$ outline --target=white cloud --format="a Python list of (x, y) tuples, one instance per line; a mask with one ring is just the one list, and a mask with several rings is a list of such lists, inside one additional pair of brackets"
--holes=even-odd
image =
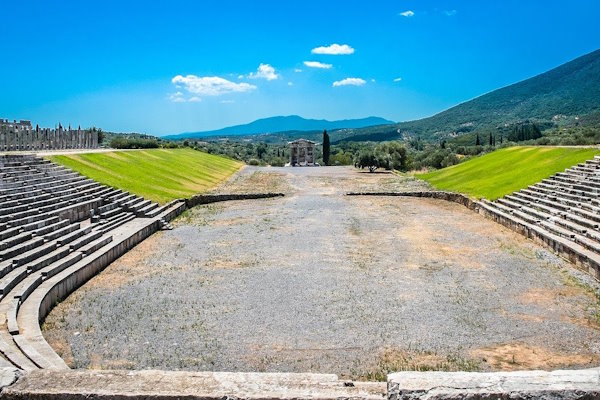
[(332, 64), (320, 63), (322, 62), (314, 61), (304, 61), (304, 65), (311, 68), (328, 69), (332, 68)]
[(220, 103), (223, 104), (232, 104), (236, 102), (233, 100), (221, 100)]
[(452, 10), (446, 10), (445, 9), (444, 14), (449, 17), (456, 15), (457, 11), (454, 9)]
[(393, 79), (393, 82), (398, 82), (402, 81), (402, 78), (400, 77)]
[(293, 82), (290, 81), (286, 84), (289, 86), (293, 86)]
[(313, 54), (339, 55), (346, 55), (353, 54), (355, 50), (350, 46), (346, 44), (341, 45), (335, 43), (328, 46), (322, 46), (312, 49), (311, 52)]
[[(200, 77), (193, 75), (181, 76), (183, 75), (178, 75), (172, 78), (172, 83), (176, 85), (180, 85), (188, 92), (196, 97), (209, 96), (219, 96), (224, 94), (240, 92), (247, 92), (256, 89), (256, 86), (243, 82), (239, 84), (217, 76), (212, 76)], [(181, 93), (178, 97), (183, 98), (183, 94)]]
[(261, 63), (257, 69), (257, 73), (250, 73), (247, 78), (254, 79), (265, 79), (269, 81), (278, 79), (279, 75), (275, 71), (274, 67), (268, 64)]
[(338, 81), (333, 82), (332, 86), (334, 87), (345, 86), (362, 86), (366, 84), (366, 80), (359, 78), (345, 78), (344, 80)]
[(402, 12), (398, 14), (399, 16), (408, 17), (412, 17), (416, 14), (411, 10), (407, 10), (407, 11)]
[(179, 91), (168, 95), (169, 100), (172, 102), (180, 103), (181, 102), (186, 102), (186, 100), (183, 96), (183, 93)]
[(301, 73), (302, 71), (302, 69), (296, 68), (294, 70), (295, 73)]
[(200, 102), (201, 100), (201, 98), (197, 96), (194, 96), (190, 98), (189, 97), (188, 102)]

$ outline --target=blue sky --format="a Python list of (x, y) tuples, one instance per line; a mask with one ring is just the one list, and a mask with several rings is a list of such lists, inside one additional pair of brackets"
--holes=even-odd
[(270, 116), (296, 114), (309, 118), (342, 119), (375, 115), (398, 121), (425, 117), (486, 92), (532, 76), (600, 47), (600, 0), (578, 1), (333, 1), (171, 1), (167, 2), (131, 1), (72, 1), (49, 2), (3, 1), (3, 22), (0, 26), (0, 46), (4, 56), (0, 66), (0, 118), (29, 119), (43, 126), (53, 126), (58, 123), (99, 127), (113, 131), (132, 131), (161, 134), (214, 129)]

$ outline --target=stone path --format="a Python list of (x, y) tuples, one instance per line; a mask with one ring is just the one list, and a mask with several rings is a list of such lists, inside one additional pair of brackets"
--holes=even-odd
[(189, 210), (174, 223), (175, 230), (154, 235), (106, 269), (53, 311), (45, 323), (45, 337), (71, 366), (81, 368), (113, 368), (336, 373), (346, 377), (374, 380), (384, 378), (386, 372), (410, 369), (473, 370), (501, 370), (596, 366), (600, 364), (600, 307), (594, 282), (543, 248), (457, 204), (427, 199), (403, 198), (344, 197), (346, 191), (423, 189), (422, 182), (396, 175), (360, 173), (350, 168), (247, 168), (218, 189), (222, 192), (282, 190), (288, 194), (283, 198), (214, 204)]

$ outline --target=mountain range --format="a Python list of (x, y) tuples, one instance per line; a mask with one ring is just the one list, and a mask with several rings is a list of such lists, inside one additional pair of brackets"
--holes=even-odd
[(558, 120), (568, 117), (576, 117), (600, 111), (600, 50), (596, 50), (546, 72), (520, 82), (496, 90), (455, 106), (428, 118), (384, 126), (356, 129), (351, 134), (345, 133), (345, 140), (371, 140), (376, 141), (397, 139), (418, 136), (425, 140), (431, 140), (459, 136), (466, 133), (493, 129), (527, 120), (551, 124)]
[(295, 115), (290, 116), (278, 116), (267, 118), (257, 120), (247, 124), (233, 126), (211, 131), (191, 132), (165, 136), (164, 139), (178, 139), (208, 137), (221, 136), (242, 136), (283, 132), (292, 131), (321, 131), (324, 129), (331, 130), (349, 128), (361, 128), (370, 126), (385, 125), (393, 124), (395, 122), (374, 116), (358, 119), (354, 119), (330, 121), (322, 119), (308, 119)]
[(261, 119), (245, 125), (234, 126), (212, 131), (184, 133), (164, 137), (170, 139), (193, 138), (215, 136), (242, 136), (261, 135), (261, 140), (268, 140), (268, 136), (279, 136), (279, 140), (302, 136), (318, 138), (323, 129), (330, 130), (332, 141), (381, 141), (419, 137), (424, 140), (436, 140), (455, 137), (510, 125), (526, 120), (530, 120), (551, 126), (562, 118), (575, 118), (592, 113), (600, 112), (600, 50), (596, 50), (529, 79), (498, 89), (465, 102), (427, 118), (412, 121), (397, 123), (376, 117), (336, 121), (305, 119), (299, 116), (283, 116)]

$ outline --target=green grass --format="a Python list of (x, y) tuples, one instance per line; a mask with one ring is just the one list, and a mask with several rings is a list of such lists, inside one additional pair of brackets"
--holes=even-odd
[(526, 187), (576, 164), (592, 158), (600, 153), (600, 149), (582, 148), (536, 147), (512, 147), (492, 152), (457, 165), (432, 172), (416, 175), (417, 177), (425, 180), (438, 189), (463, 193), (476, 198), (484, 197), (493, 200)]
[(54, 162), (61, 164), (101, 183), (121, 189), (163, 204), (173, 199), (189, 197), (211, 188), (231, 175), (242, 166), (240, 162), (190, 149), (150, 149), (145, 150), (63, 155), (48, 157)]

